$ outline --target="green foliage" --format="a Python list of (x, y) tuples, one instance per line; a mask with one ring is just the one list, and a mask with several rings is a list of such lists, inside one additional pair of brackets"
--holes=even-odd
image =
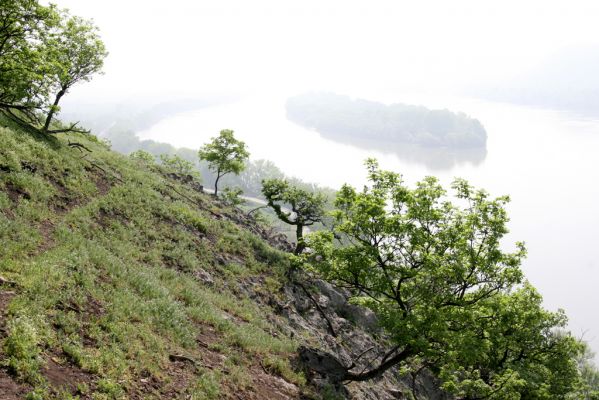
[(503, 251), (500, 241), (507, 232), (506, 197), (492, 198), (483, 190), (476, 190), (463, 180), (456, 180), (452, 186), (455, 192), (456, 204), (449, 201), (445, 191), (435, 178), (427, 177), (412, 189), (406, 187), (397, 173), (380, 170), (375, 160), (367, 160), (370, 185), (359, 192), (346, 184), (338, 193), (333, 214), (335, 224), (332, 232), (319, 232), (310, 236), (308, 242), (315, 255), (306, 256), (308, 267), (330, 281), (351, 289), (354, 295), (352, 301), (372, 309), (396, 347), (378, 366), (360, 374), (348, 373), (349, 381), (374, 378), (392, 365), (405, 365), (410, 358), (418, 356), (430, 363), (444, 381), (447, 390), (465, 398), (485, 398), (492, 395), (498, 398), (562, 398), (575, 387), (578, 377), (574, 360), (579, 351), (578, 341), (555, 330), (566, 325), (564, 312), (551, 313), (541, 308), (541, 298), (528, 283), (521, 287), (523, 276), (519, 266), (525, 254), (524, 245), (518, 242), (516, 253)]
[[(64, 355), (65, 361), (93, 375), (94, 382), (85, 396), (96, 399), (127, 398), (145, 389), (140, 385), (140, 379), (150, 379), (167, 385), (170, 374), (169, 354), (186, 354), (200, 361), (205, 351), (195, 340), (209, 326), (217, 336), (209, 348), (228, 354), (236, 351), (242, 361), (236, 366), (234, 381), (217, 373), (209, 381), (219, 386), (221, 396), (233, 387), (251, 382), (252, 360), (267, 357), (280, 360), (281, 371), (292, 371), (288, 360), (298, 345), (272, 319), (279, 319), (269, 306), (257, 303), (249, 297), (254, 294), (228, 290), (240, 284), (247, 288), (269, 276), (272, 287), (281, 287), (288, 262), (285, 254), (273, 248), (249, 230), (213, 215), (226, 214), (221, 203), (195, 190), (185, 182), (165, 177), (160, 168), (146, 165), (143, 156), (125, 157), (111, 151), (94, 137), (78, 133), (56, 136), (56, 143), (35, 139), (27, 133), (0, 127), (0, 241), (4, 244), (0, 256), (0, 276), (19, 282), (7, 311), (7, 335), (0, 352), (11, 372), (32, 384), (32, 398), (49, 398), (54, 389), (45, 379), (44, 363), (55, 354)], [(93, 151), (85, 158), (67, 146), (68, 140), (80, 142)], [(211, 274), (215, 282), (209, 286), (196, 277), (200, 269)], [(191, 393), (198, 376), (192, 377), (184, 391)], [(218, 261), (222, 258), (236, 260), (230, 269)], [(90, 167), (90, 161), (103, 169)]]
[(138, 150), (131, 152), (129, 155), (132, 159), (137, 160), (146, 165), (154, 165), (156, 161), (156, 160), (155, 156), (148, 152), (143, 150)]
[[(282, 179), (267, 179), (263, 181), (263, 187), (262, 192), (267, 201), (269, 207), (273, 209), (280, 220), (287, 224), (296, 226), (296, 235), (297, 243), (295, 253), (298, 254), (302, 252), (305, 247), (303, 236), (303, 228), (322, 221), (324, 216), (324, 209), (326, 202), (326, 196), (320, 193), (316, 193), (305, 190), (291, 184), (287, 181)], [(289, 210), (284, 209), (289, 206)]]
[[(46, 7), (41, 5), (35, 0), (9, 0), (1, 7), (0, 38), (0, 110), (18, 123), (36, 129), (42, 124), (42, 131), (56, 133), (49, 128), (53, 118), (59, 111), (59, 102), (72, 86), (79, 82), (91, 79), (92, 75), (100, 71), (107, 53), (94, 25), (89, 21), (69, 15), (67, 11), (58, 11), (53, 5)], [(45, 114), (45, 121), (41, 122), (39, 118), (39, 112)], [(65, 130), (73, 130), (73, 125)]]
[[(189, 161), (184, 159), (178, 155), (173, 155), (163, 154), (159, 156), (162, 164), (168, 171), (176, 174), (180, 176), (191, 176), (199, 180), (200, 174), (196, 167), (193, 163)], [(147, 158), (148, 154), (147, 152), (143, 156)]]
[(20, 378), (31, 383), (39, 382), (40, 352), (39, 346), (41, 339), (37, 326), (33, 320), (27, 317), (20, 317), (10, 321), (8, 328), (9, 334), (4, 343), (4, 349), (8, 358), (7, 365), (12, 372)]
[(240, 188), (232, 188), (228, 187), (223, 190), (222, 200), (228, 205), (236, 207), (244, 203), (246, 201), (241, 197), (244, 191)]
[(424, 107), (399, 104), (389, 105), (327, 93), (309, 93), (289, 98), (286, 105), (287, 115), (290, 120), (316, 130), (327, 137), (341, 137), (345, 140), (353, 138), (397, 143), (412, 144), (428, 147), (467, 148), (485, 147), (487, 132), (480, 122), (461, 113), (454, 113), (448, 110), (430, 110)]
[(48, 33), (57, 26), (59, 20), (57, 10), (53, 7), (44, 7), (34, 0), (5, 0), (0, 8), (0, 100), (3, 110), (9, 110), (8, 106), (15, 106), (15, 111), (22, 107), (29, 109), (34, 109), (42, 106), (49, 93), (49, 85), (44, 75), (48, 70), (46, 59), (45, 39)]
[(245, 163), (249, 156), (249, 152), (247, 150), (244, 142), (235, 138), (232, 130), (220, 130), (219, 136), (212, 138), (211, 142), (203, 146), (198, 152), (199, 158), (208, 162), (210, 169), (216, 173), (215, 188), (215, 196), (218, 196), (218, 181), (224, 175), (231, 173), (238, 175), (245, 167)]
[(54, 96), (52, 103), (48, 103), (46, 107), (46, 118), (43, 130), (48, 131), (54, 115), (60, 111), (59, 104), (61, 99), (68, 91), (73, 86), (79, 82), (90, 80), (94, 74), (100, 72), (103, 66), (104, 59), (108, 54), (103, 43), (98, 36), (98, 30), (91, 22), (75, 16), (71, 16), (65, 11), (60, 12), (61, 20), (57, 27), (49, 34), (47, 38), (45, 51), (51, 66), (46, 76), (50, 80), (49, 84), (51, 92)]
[(470, 319), (446, 344), (441, 363), (441, 374), (447, 390), (461, 397), (472, 398), (487, 397), (494, 393), (499, 393), (496, 397), (504, 399), (521, 397), (540, 399), (559, 399), (576, 390), (579, 378), (576, 360), (582, 349), (581, 344), (569, 335), (559, 330), (565, 327), (567, 320), (563, 312), (550, 312), (542, 308), (542, 298), (529, 283), (511, 293), (501, 293), (482, 301), (477, 309), (470, 314)]

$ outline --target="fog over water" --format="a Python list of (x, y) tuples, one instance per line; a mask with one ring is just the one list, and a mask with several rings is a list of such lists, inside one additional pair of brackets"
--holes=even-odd
[[(599, 319), (595, 308), (599, 301), (599, 121), (569, 112), (519, 106), (518, 95), (536, 99), (525, 85), (530, 72), (551, 70), (550, 79), (539, 81), (546, 91), (559, 100), (565, 92), (586, 110), (599, 110), (599, 95), (588, 100), (565, 85), (574, 74), (553, 57), (572, 47), (599, 48), (599, 2), (593, 0), (484, 2), (473, 0), (403, 2), (392, 0), (306, 0), (301, 2), (224, 0), (121, 1), (113, 0), (55, 0), (60, 7), (69, 7), (74, 14), (95, 19), (109, 52), (104, 75), (74, 89), (64, 101), (64, 113), (79, 109), (94, 110), (96, 103), (109, 104), (138, 99), (191, 98), (219, 94), (234, 94), (235, 102), (173, 115), (138, 133), (142, 137), (196, 149), (223, 128), (232, 129), (248, 144), (253, 159), (269, 158), (287, 174), (335, 188), (346, 182), (358, 186), (365, 182), (363, 159), (376, 156), (384, 168), (400, 172), (410, 184), (431, 173), (447, 184), (455, 177), (463, 177), (497, 195), (510, 194), (511, 231), (505, 246), (517, 240), (526, 241), (529, 254), (523, 266), (528, 278), (537, 286), (550, 309), (565, 308), (575, 334), (589, 341), (595, 352), (599, 352)], [(375, 146), (359, 147), (321, 138), (318, 133), (293, 124), (285, 118), (285, 99), (290, 96), (312, 90), (329, 91), (387, 103), (399, 102), (464, 112), (481, 121), (488, 133), (487, 152), (473, 157), (400, 148), (383, 151)], [(464, 93), (488, 93), (480, 88), (496, 88), (503, 96), (486, 98), (514, 99), (511, 104), (464, 98)], [(576, 84), (598, 94), (599, 84), (587, 85), (583, 74), (577, 75)], [(576, 64), (585, 65), (586, 50), (578, 53)], [(520, 86), (517, 93), (510, 85)]]

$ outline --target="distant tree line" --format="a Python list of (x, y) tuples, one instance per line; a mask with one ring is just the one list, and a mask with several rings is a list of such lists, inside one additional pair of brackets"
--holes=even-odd
[(448, 110), (431, 110), (421, 106), (398, 104), (387, 105), (380, 103), (359, 99), (354, 100), (347, 96), (325, 93), (309, 93), (289, 98), (286, 104), (287, 118), (292, 121), (308, 128), (314, 129), (324, 136), (332, 138), (370, 140), (410, 144), (428, 147), (445, 147), (458, 149), (471, 148), (484, 148), (486, 144), (486, 131), (480, 122), (462, 113), (455, 113)]
[[(178, 148), (166, 143), (149, 140), (140, 140), (133, 131), (126, 131), (115, 130), (105, 134), (104, 138), (109, 141), (113, 149), (124, 154), (129, 154), (141, 149), (158, 159), (165, 156), (177, 156), (191, 163), (194, 169), (199, 172), (202, 182), (215, 182), (217, 174), (209, 168), (209, 163), (198, 158), (197, 150), (186, 148)], [(334, 190), (302, 181), (296, 178), (286, 176), (272, 161), (261, 159), (256, 160), (246, 160), (243, 168), (238, 175), (232, 174), (222, 176), (218, 183), (224, 187), (239, 187), (247, 196), (263, 198), (262, 189), (262, 180), (275, 178), (287, 180), (294, 185), (311, 192), (320, 191), (331, 197), (334, 195)]]

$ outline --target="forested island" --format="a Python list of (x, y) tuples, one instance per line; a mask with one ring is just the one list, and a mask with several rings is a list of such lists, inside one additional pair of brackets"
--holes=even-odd
[(293, 122), (316, 131), (325, 137), (333, 139), (343, 138), (344, 139), (371, 140), (416, 145), (428, 148), (471, 149), (485, 149), (487, 134), (481, 122), (461, 112), (457, 113), (447, 110), (432, 110), (425, 107), (397, 103), (389, 105), (362, 99), (353, 99), (347, 96), (330, 93), (306, 93), (289, 98), (286, 104), (287, 118)]

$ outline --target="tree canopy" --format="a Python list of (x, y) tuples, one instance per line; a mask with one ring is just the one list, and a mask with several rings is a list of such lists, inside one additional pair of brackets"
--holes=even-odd
[(292, 121), (317, 131), (324, 136), (333, 139), (341, 138), (345, 142), (354, 139), (378, 142), (409, 144), (427, 148), (442, 147), (457, 149), (485, 148), (487, 135), (481, 122), (462, 113), (455, 113), (448, 110), (432, 110), (425, 107), (395, 103), (390, 105), (329, 93), (308, 93), (289, 98), (286, 104), (287, 117)]
[(219, 135), (213, 138), (198, 151), (199, 158), (208, 162), (210, 170), (216, 173), (214, 196), (218, 196), (218, 183), (221, 177), (230, 173), (238, 174), (244, 170), (246, 162), (249, 157), (249, 153), (244, 142), (235, 138), (232, 130), (225, 129), (220, 131)]
[[(326, 203), (326, 197), (322, 194), (318, 192), (311, 192), (291, 184), (287, 180), (281, 179), (267, 179), (263, 181), (262, 192), (267, 201), (268, 206), (272, 208), (280, 220), (296, 227), (296, 246), (295, 253), (299, 254), (304, 250), (305, 246), (303, 235), (303, 228), (322, 221), (325, 212), (324, 207)], [(288, 206), (288, 210), (284, 209)]]
[(367, 380), (377, 377), (390, 367), (421, 359), (445, 381), (446, 389), (465, 399), (502, 398), (561, 398), (574, 388), (578, 374), (573, 362), (579, 349), (577, 341), (557, 331), (567, 323), (563, 312), (551, 313), (541, 308), (541, 298), (531, 286), (524, 283), (520, 265), (526, 253), (523, 243), (517, 243), (513, 252), (504, 251), (500, 243), (507, 231), (506, 197), (491, 198), (487, 192), (475, 189), (463, 180), (456, 180), (452, 186), (456, 200), (453, 204), (436, 178), (428, 177), (411, 189), (404, 185), (399, 174), (381, 170), (375, 160), (367, 160), (370, 185), (359, 191), (345, 184), (338, 193), (333, 214), (335, 224), (332, 231), (317, 232), (308, 236), (307, 242), (313, 253), (304, 256), (308, 268), (322, 277), (352, 291), (352, 301), (370, 308), (377, 316), (391, 343), (390, 351), (370, 368), (361, 372), (346, 371), (345, 380)]
[(579, 382), (579, 371), (576, 364), (576, 358), (583, 350), (581, 343), (563, 330), (566, 325), (567, 319), (563, 311), (551, 312), (542, 308), (542, 298), (530, 284), (526, 283), (512, 292), (502, 292), (485, 300), (470, 314), (467, 324), (459, 329), (440, 355), (441, 374), (445, 389), (465, 399), (493, 398), (506, 399), (521, 397), (535, 399), (562, 399), (577, 389)]
[(104, 44), (99, 38), (97, 29), (91, 22), (75, 16), (70, 16), (65, 12), (61, 12), (61, 22), (49, 38), (47, 42), (47, 51), (52, 62), (51, 72), (48, 76), (50, 80), (50, 89), (54, 100), (46, 106), (47, 113), (44, 123), (43, 130), (48, 132), (53, 117), (59, 110), (59, 102), (72, 86), (83, 81), (89, 81), (95, 73), (99, 73), (103, 66), (104, 59), (107, 54)]
[[(94, 74), (100, 72), (107, 53), (95, 26), (89, 21), (69, 15), (67, 11), (60, 11), (54, 6), (41, 6), (37, 0), (6, 0), (0, 9), (0, 111), (21, 125), (48, 133), (55, 133), (65, 129), (53, 130), (49, 128), (54, 116), (58, 113), (60, 100), (74, 84), (91, 79)], [(76, 125), (72, 125), (68, 130), (74, 130)]]

